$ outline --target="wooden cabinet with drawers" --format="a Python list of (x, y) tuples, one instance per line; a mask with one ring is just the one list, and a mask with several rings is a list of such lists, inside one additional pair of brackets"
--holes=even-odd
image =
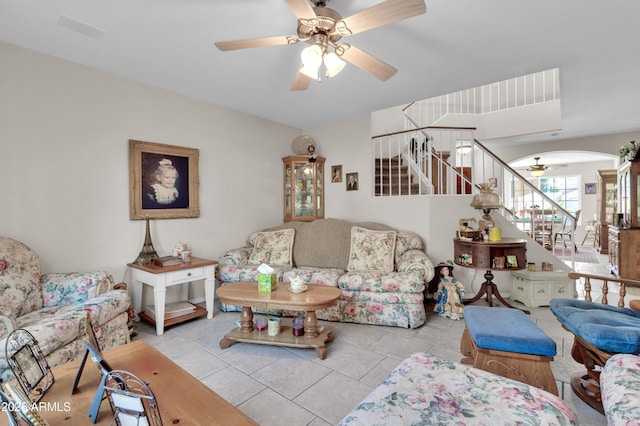
[(609, 249), (608, 254), (609, 258), (610, 272), (619, 278), (640, 279), (640, 228), (623, 229), (614, 227), (608, 227), (608, 240)]

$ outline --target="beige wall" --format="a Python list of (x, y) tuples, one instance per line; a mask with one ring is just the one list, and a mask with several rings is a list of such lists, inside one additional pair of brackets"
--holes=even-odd
[(160, 255), (168, 255), (176, 242), (185, 240), (192, 248), (195, 256), (217, 259), (223, 250), (243, 245), (249, 232), (255, 229), (282, 223), (282, 157), (290, 153), (290, 145), (298, 130), (90, 69), (86, 67), (0, 42), (0, 179), (2, 186), (0, 217), (0, 234), (15, 238), (32, 247), (41, 257), (43, 272), (106, 269), (118, 280), (131, 281), (125, 265), (137, 257), (144, 240), (144, 221), (129, 220), (128, 139), (135, 139), (200, 149), (200, 218), (151, 221), (151, 232), (154, 245)]

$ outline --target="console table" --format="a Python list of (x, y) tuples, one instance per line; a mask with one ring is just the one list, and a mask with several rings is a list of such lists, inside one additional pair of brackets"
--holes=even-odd
[[(454, 238), (454, 263), (464, 267), (487, 270), (484, 275), (485, 281), (478, 292), (473, 298), (463, 301), (464, 304), (470, 304), (475, 302), (485, 295), (488, 306), (493, 307), (493, 295), (507, 308), (516, 308), (504, 300), (497, 286), (493, 281), (494, 276), (492, 271), (510, 271), (523, 269), (527, 266), (526, 255), (526, 240), (522, 239), (504, 238), (499, 241), (468, 241)], [(496, 257), (501, 261), (496, 263)], [(528, 315), (529, 311), (523, 310)]]
[[(134, 263), (127, 264), (132, 268), (133, 301), (137, 322), (141, 317), (150, 322), (155, 322), (157, 335), (163, 335), (165, 325), (171, 325), (194, 318), (206, 315), (208, 319), (213, 318), (215, 287), (215, 271), (218, 261), (199, 258), (193, 258), (191, 262), (173, 266), (163, 267), (154, 264), (142, 265)], [(162, 321), (165, 315), (166, 287), (182, 284), (182, 300), (188, 300), (188, 283), (204, 279), (204, 285), (206, 305), (206, 311), (197, 305), (194, 313)], [(149, 285), (154, 288), (155, 321), (142, 312), (142, 296), (143, 284)]]

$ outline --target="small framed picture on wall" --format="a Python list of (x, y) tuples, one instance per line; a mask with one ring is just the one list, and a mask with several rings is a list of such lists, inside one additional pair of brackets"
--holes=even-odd
[(595, 194), (596, 192), (596, 183), (585, 183), (585, 187), (584, 192), (586, 194)]
[(346, 176), (347, 181), (346, 184), (346, 189), (347, 191), (351, 191), (358, 190), (358, 175), (357, 171), (352, 173), (347, 173)]
[(335, 165), (331, 166), (331, 182), (334, 183), (342, 182), (342, 165)]

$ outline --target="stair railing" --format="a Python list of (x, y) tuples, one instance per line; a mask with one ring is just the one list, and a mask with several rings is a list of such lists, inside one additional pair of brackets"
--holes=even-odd
[[(554, 250), (556, 235), (563, 230), (562, 225), (566, 222), (575, 223), (576, 217), (559, 204), (537, 188), (472, 136), (475, 129), (430, 126), (374, 136), (372, 140), (373, 165), (376, 169), (375, 196), (427, 195), (432, 194), (466, 194), (477, 192), (478, 184), (487, 182), (489, 178), (496, 177), (499, 185), (493, 190), (499, 194), (505, 206), (499, 212), (519, 230), (550, 250)], [(429, 140), (426, 148), (418, 159), (422, 163), (427, 162), (426, 173), (417, 163), (410, 150), (411, 139), (422, 140), (428, 136)], [(575, 262), (575, 235), (573, 226), (568, 230), (572, 244), (562, 254)], [(403, 175), (402, 166), (407, 169), (408, 175)], [(434, 174), (434, 168), (439, 169), (440, 174)], [(446, 160), (443, 153), (449, 156)]]
[[(465, 156), (472, 158), (473, 153), (462, 155), (458, 149), (464, 141), (473, 141), (474, 128), (430, 127), (426, 127), (374, 136), (372, 140), (372, 152), (375, 176), (375, 196), (417, 195), (438, 194), (471, 193), (471, 177), (464, 174), (463, 163), (471, 164)], [(463, 188), (459, 192), (458, 187)]]

